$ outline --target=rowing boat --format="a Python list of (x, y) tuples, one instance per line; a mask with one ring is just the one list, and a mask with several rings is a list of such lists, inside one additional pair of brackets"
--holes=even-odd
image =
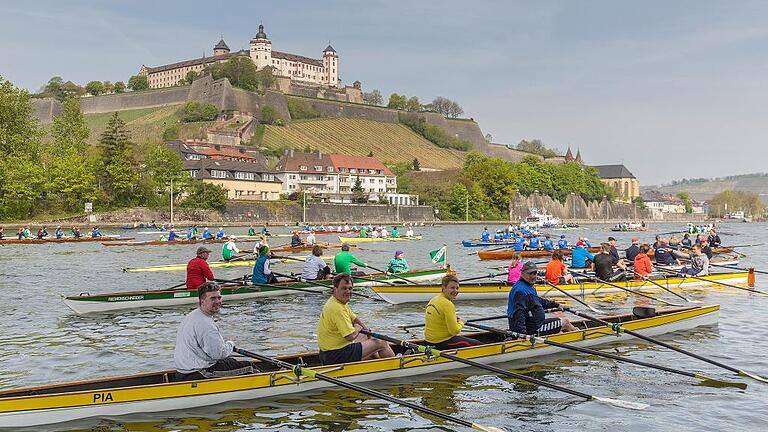
[(307, 234), (324, 235), (329, 235), (350, 234), (354, 234), (359, 232), (359, 230), (346, 230), (348, 231), (328, 230), (323, 231), (321, 230), (317, 230), (309, 231), (304, 230), (300, 231), (293, 231), (292, 234), (309, 235)]
[[(277, 370), (269, 364), (258, 362), (259, 373), (253, 374), (173, 383), (174, 371), (170, 370), (32, 387), (11, 389), (0, 392), (0, 427), (7, 428), (36, 426), (60, 423), (94, 417), (109, 418), (116, 416), (190, 409), (242, 400), (259, 399), (306, 392), (328, 387), (333, 384), (303, 376), (298, 380), (292, 370)], [(349, 382), (387, 381), (410, 377), (417, 380), (424, 374), (448, 371), (466, 367), (463, 363), (419, 353), (411, 355), (398, 345), (392, 349), (403, 357), (368, 360), (321, 367), (316, 351), (276, 357), (291, 364), (302, 363), (313, 370)], [(606, 317), (606, 321), (620, 323), (622, 327), (647, 336), (655, 336), (717, 323), (719, 305), (660, 310), (655, 317), (639, 318), (631, 314)], [(503, 336), (494, 333), (478, 332), (467, 335), (482, 341), (482, 345), (457, 349), (455, 356), (488, 364), (518, 361), (563, 352), (564, 348), (521, 340), (505, 341)], [(574, 319), (576, 331), (549, 336), (549, 340), (584, 347), (616, 342), (628, 343), (634, 336), (609, 330), (603, 325)]]
[[(135, 268), (121, 268), (125, 272), (160, 272), (167, 271), (171, 272), (176, 271), (185, 271), (186, 269), (187, 263), (182, 263), (178, 264), (160, 265)], [(210, 268), (223, 268), (246, 267), (253, 267), (255, 263), (255, 259), (234, 259), (229, 261), (218, 261), (208, 262)], [(305, 260), (307, 256), (293, 256), (291, 260), (278, 258), (274, 258), (269, 261), (274, 262), (284, 262), (300, 260)]]
[[(194, 304), (198, 302), (196, 290), (190, 290), (184, 288), (177, 290), (152, 290), (120, 292), (101, 294), (82, 293), (76, 296), (65, 297), (63, 301), (70, 309), (79, 314), (83, 314), (136, 308), (173, 306), (189, 304)], [(272, 297), (296, 294), (299, 290), (323, 292), (329, 290), (325, 287), (306, 283), (291, 283), (280, 283), (267, 286), (241, 285), (223, 285), (221, 291), (222, 297), (228, 302), (236, 300), (245, 300), (262, 297)], [(446, 274), (447, 269), (434, 269), (416, 270), (411, 272), (394, 275), (381, 273), (366, 275), (366, 279), (355, 279), (355, 286), (369, 286), (377, 284), (393, 284), (400, 280), (397, 276), (418, 282), (427, 282), (437, 280)], [(331, 287), (331, 280), (322, 280), (315, 283)]]
[[(370, 288), (380, 297), (391, 304), (414, 303), (412, 302), (426, 303), (433, 297), (441, 292), (440, 284), (409, 285), (393, 284), (373, 286)], [(732, 272), (712, 274), (699, 277), (703, 280), (673, 276), (667, 277), (658, 277), (651, 279), (655, 282), (670, 289), (680, 289), (716, 286), (713, 281), (724, 283), (747, 283), (749, 272)], [(504, 282), (492, 281), (483, 283), (471, 283), (461, 284), (457, 300), (461, 301), (476, 300), (507, 299), (511, 286)], [(570, 284), (561, 284), (557, 287), (574, 296), (616, 293), (626, 292), (614, 286), (597, 282), (581, 282)], [(647, 280), (628, 280), (612, 283), (627, 289), (641, 291), (661, 289)], [(538, 295), (544, 297), (565, 297), (563, 293), (547, 285), (536, 285)]]
[(133, 240), (133, 237), (105, 236), (99, 237), (74, 237), (52, 238), (45, 238), (41, 239), (33, 238), (26, 239), (8, 238), (0, 240), (0, 245), (5, 244), (37, 244), (60, 243), (91, 242), (116, 242), (120, 241)]
[(421, 240), (423, 235), (414, 235), (416, 236), (404, 237), (406, 236), (396, 237), (348, 237), (338, 236), (341, 243), (355, 244), (359, 243), (376, 242), (408, 241), (409, 240)]
[[(523, 258), (529, 258), (550, 257), (553, 252), (544, 250), (531, 250), (516, 252), (513, 250), (490, 250), (486, 251), (479, 251), (477, 254), (481, 260), (496, 260), (511, 259), (515, 253), (520, 253)], [(557, 249), (565, 256), (572, 255), (572, 249)], [(596, 253), (602, 250), (598, 247), (592, 247), (587, 249), (591, 253)]]
[[(315, 245), (321, 246), (324, 249), (340, 249), (344, 245), (340, 244), (320, 243), (313, 244), (307, 244), (300, 246), (296, 247), (288, 245), (284, 246), (279, 246), (270, 250), (273, 252), (289, 252), (291, 253), (296, 252), (311, 251)], [(357, 245), (349, 244), (350, 247), (355, 247)]]
[(499, 241), (493, 240), (486, 241), (478, 240), (462, 240), (462, 246), (467, 247), (478, 247), (501, 246), (506, 246), (513, 247), (515, 242), (514, 240), (497, 240)]
[[(229, 239), (210, 239), (206, 240), (200, 239), (190, 240), (183, 239), (179, 240), (175, 240), (171, 241), (165, 240), (142, 241), (122, 242), (112, 242), (108, 244), (102, 244), (105, 246), (166, 246), (177, 245), (200, 244), (221, 244), (226, 243)], [(236, 239), (239, 241), (255, 241), (260, 240), (261, 236), (243, 236)]]

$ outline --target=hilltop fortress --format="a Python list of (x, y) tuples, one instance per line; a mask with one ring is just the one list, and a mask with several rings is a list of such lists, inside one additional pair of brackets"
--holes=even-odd
[(155, 67), (149, 67), (143, 64), (138, 74), (147, 76), (150, 89), (155, 89), (176, 86), (180, 81), (184, 80), (189, 72), (195, 72), (199, 74), (206, 67), (212, 64), (226, 61), (238, 56), (248, 56), (259, 70), (268, 66), (273, 68), (273, 74), (277, 77), (282, 77), (297, 83), (335, 88), (340, 88), (339, 69), (339, 56), (333, 47), (329, 44), (323, 51), (322, 60), (272, 50), (272, 43), (268, 38), (264, 30), (264, 26), (260, 25), (256, 34), (249, 42), (249, 50), (243, 50), (232, 52), (222, 38), (214, 47), (212, 56), (178, 62)]

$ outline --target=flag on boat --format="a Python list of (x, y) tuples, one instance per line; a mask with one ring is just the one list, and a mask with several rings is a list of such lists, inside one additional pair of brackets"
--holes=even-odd
[(446, 261), (445, 260), (445, 255), (447, 248), (447, 246), (442, 246), (444, 247), (429, 252), (430, 257), (433, 263), (435, 264)]

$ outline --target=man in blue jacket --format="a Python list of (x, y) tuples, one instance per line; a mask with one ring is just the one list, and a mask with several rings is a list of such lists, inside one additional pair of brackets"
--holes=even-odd
[(531, 335), (535, 334), (540, 336), (558, 333), (562, 331), (572, 331), (577, 330), (567, 318), (558, 317), (546, 318), (544, 309), (557, 308), (561, 306), (557, 303), (539, 297), (533, 285), (537, 278), (538, 267), (532, 262), (528, 261), (523, 265), (521, 277), (513, 286), (509, 294), (507, 313), (510, 331), (522, 334)]
[(587, 260), (594, 263), (594, 255), (590, 253), (586, 250), (582, 241), (578, 241), (575, 248), (573, 250), (571, 268), (585, 268), (589, 267)]
[(565, 235), (561, 235), (559, 240), (558, 243), (558, 248), (561, 249), (567, 249), (568, 247), (568, 245)]
[(484, 228), (481, 235), (481, 241), (486, 242), (490, 241), (490, 232), (489, 232), (487, 227), (484, 227)]
[(554, 251), (554, 244), (553, 242), (547, 234), (543, 243), (543, 249), (550, 252)]

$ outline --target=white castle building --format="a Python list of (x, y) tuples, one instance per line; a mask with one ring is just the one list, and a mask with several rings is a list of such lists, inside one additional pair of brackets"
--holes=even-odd
[(340, 86), (339, 73), (339, 58), (337, 53), (330, 44), (323, 50), (323, 59), (315, 59), (273, 50), (271, 42), (264, 31), (264, 26), (260, 25), (257, 34), (249, 41), (249, 50), (243, 50), (232, 52), (222, 38), (214, 47), (213, 56), (203, 57), (155, 67), (149, 67), (143, 64), (138, 74), (147, 76), (149, 88), (162, 88), (177, 85), (181, 80), (185, 79), (188, 72), (193, 71), (200, 73), (207, 66), (214, 63), (226, 61), (236, 56), (249, 56), (259, 70), (267, 66), (274, 68), (273, 72), (275, 76), (286, 77), (296, 81), (314, 85), (319, 85), (337, 88)]

